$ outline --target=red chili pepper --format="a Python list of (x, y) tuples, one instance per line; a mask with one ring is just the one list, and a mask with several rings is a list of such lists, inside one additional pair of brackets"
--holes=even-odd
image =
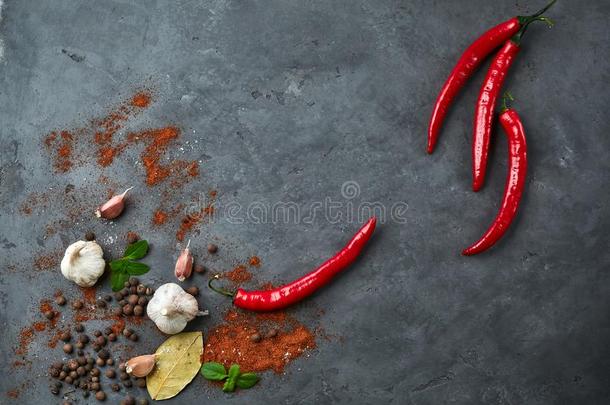
[(535, 17), (522, 26), (519, 32), (504, 44), (492, 61), (480, 91), (475, 110), (473, 133), (472, 156), (473, 192), (479, 191), (484, 183), (489, 151), (489, 146), (496, 104), (508, 71), (520, 49), (521, 39), (527, 28), (528, 24), (534, 21), (542, 21), (552, 26), (552, 21), (545, 17)]
[(209, 287), (216, 292), (232, 297), (234, 305), (240, 308), (258, 312), (279, 310), (296, 303), (307, 297), (326, 284), (336, 275), (352, 263), (358, 256), (372, 235), (376, 225), (376, 218), (372, 217), (354, 236), (346, 246), (337, 254), (325, 262), (315, 270), (291, 283), (269, 290), (247, 291), (240, 288), (234, 293), (214, 287), (211, 282), (220, 277), (217, 275), (209, 281)]
[(503, 199), (499, 212), (490, 227), (480, 240), (462, 252), (463, 255), (474, 255), (482, 252), (493, 246), (505, 233), (515, 216), (521, 199), (525, 182), (527, 167), (527, 149), (524, 129), (521, 121), (516, 111), (506, 107), (506, 98), (513, 98), (507, 93), (504, 100), (504, 105), (499, 120), (508, 138), (509, 150), (509, 169)]
[(530, 16), (518, 16), (510, 19), (490, 29), (482, 35), (466, 49), (454, 67), (442, 88), (437, 98), (431, 117), (429, 125), (428, 134), (427, 152), (431, 154), (434, 150), (440, 131), (444, 119), (453, 100), (458, 93), (480, 64), (490, 53), (512, 37), (524, 26), (533, 20), (537, 18), (554, 4), (556, 0), (552, 0), (548, 5), (538, 12)]

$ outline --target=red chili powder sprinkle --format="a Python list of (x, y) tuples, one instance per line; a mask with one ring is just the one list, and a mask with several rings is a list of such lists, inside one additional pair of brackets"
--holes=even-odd
[(23, 355), (27, 354), (28, 348), (34, 337), (34, 331), (31, 327), (22, 328), (19, 334), (19, 346), (15, 349), (15, 353), (19, 355)]
[(7, 392), (7, 397), (15, 399), (19, 397), (19, 391), (15, 389), (12, 390), (8, 391)]
[(261, 263), (261, 262), (260, 258), (256, 256), (252, 256), (249, 260), (249, 262), (250, 266), (259, 267)]
[(152, 221), (154, 225), (161, 225), (165, 223), (168, 218), (168, 217), (167, 213), (162, 210), (156, 210), (153, 215), (153, 221)]
[(39, 255), (34, 261), (34, 267), (38, 270), (42, 271), (56, 268), (59, 264), (59, 254), (56, 252), (52, 252), (54, 253)]
[(228, 279), (233, 283), (238, 285), (246, 282), (252, 280), (252, 274), (247, 270), (245, 266), (239, 265), (232, 270), (223, 274), (222, 277)]
[(131, 105), (134, 106), (142, 108), (148, 107), (151, 101), (151, 97), (149, 93), (141, 92), (134, 95), (131, 100)]
[(47, 326), (46, 322), (39, 321), (39, 322), (34, 323), (32, 326), (35, 331), (40, 332), (45, 331)]
[(205, 217), (213, 215), (214, 209), (213, 205), (209, 205), (201, 210), (201, 211), (191, 214), (185, 216), (181, 221), (179, 230), (176, 233), (176, 239), (179, 241), (183, 241), (187, 233), (197, 224), (202, 221)]
[(84, 299), (86, 303), (93, 304), (96, 302), (96, 287), (81, 287), (81, 290), (83, 294), (83, 299)]
[[(230, 310), (225, 317), (225, 323), (218, 326), (210, 331), (204, 349), (204, 361), (217, 361), (228, 367), (232, 364), (240, 364), (242, 371), (247, 372), (260, 372), (268, 370), (272, 370), (277, 373), (282, 373), (287, 364), (307, 351), (316, 348), (316, 343), (314, 334), (302, 324), (282, 311), (269, 314), (257, 314), (238, 312), (234, 310)], [(256, 332), (264, 338), (258, 342), (253, 342), (250, 337)], [(270, 329), (277, 329), (277, 335), (273, 337), (265, 337)]]
[(43, 314), (53, 311), (53, 308), (51, 302), (48, 300), (41, 300), (39, 308), (41, 313)]
[(73, 149), (73, 135), (69, 132), (64, 130), (59, 133), (59, 139), (57, 132), (51, 132), (44, 140), (46, 147), (50, 150), (58, 140), (58, 144), (55, 151), (54, 162), (54, 166), (57, 172), (66, 172), (70, 170), (73, 164), (71, 160)]

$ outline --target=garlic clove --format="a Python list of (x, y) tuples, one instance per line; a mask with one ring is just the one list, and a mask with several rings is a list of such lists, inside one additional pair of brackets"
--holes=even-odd
[(105, 203), (96, 210), (95, 215), (100, 218), (109, 219), (113, 219), (119, 216), (123, 212), (124, 208), (124, 201), (126, 193), (134, 187), (130, 187), (121, 194), (113, 196), (110, 200)]
[(135, 357), (129, 360), (125, 364), (126, 367), (125, 370), (127, 373), (136, 377), (144, 377), (148, 375), (153, 369), (155, 365), (156, 361), (156, 354), (151, 354), (149, 355), (143, 355)]
[(179, 281), (183, 281), (187, 278), (192, 274), (193, 262), (193, 258), (190, 252), (189, 248), (190, 244), (190, 239), (187, 244), (187, 247), (183, 250), (178, 259), (175, 266), (175, 274)]

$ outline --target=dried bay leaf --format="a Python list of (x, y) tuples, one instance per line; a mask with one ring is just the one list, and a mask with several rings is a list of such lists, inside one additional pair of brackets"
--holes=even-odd
[(162, 400), (172, 398), (182, 391), (193, 379), (197, 374), (201, 366), (201, 358), (203, 351), (203, 337), (202, 332), (184, 332), (179, 334), (172, 336), (159, 346), (156, 352), (157, 358), (156, 366), (150, 374), (146, 377), (147, 389), (150, 395), (153, 400)]

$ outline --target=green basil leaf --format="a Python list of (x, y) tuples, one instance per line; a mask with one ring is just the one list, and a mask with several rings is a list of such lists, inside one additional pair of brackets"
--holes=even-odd
[(225, 368), (222, 364), (215, 362), (208, 362), (203, 364), (200, 371), (204, 378), (214, 381), (221, 381), (228, 377)]
[(117, 291), (121, 290), (123, 287), (125, 282), (129, 280), (129, 275), (126, 273), (122, 271), (112, 271), (111, 274), (111, 284), (112, 290), (116, 292)]
[(223, 387), (223, 391), (226, 392), (233, 392), (235, 389), (236, 381), (240, 374), (240, 369), (239, 365), (235, 364), (234, 364), (229, 368), (228, 377), (228, 378)]
[(241, 388), (242, 389), (246, 389), (250, 388), (256, 384), (259, 380), (259, 378), (255, 373), (247, 372), (249, 373), (244, 373), (238, 376), (236, 383), (237, 387)]
[(124, 258), (130, 259), (134, 260), (143, 258), (147, 254), (149, 246), (147, 240), (141, 240), (129, 245), (126, 250), (124, 254)]
[(229, 377), (225, 383), (224, 382), (223, 388), (222, 388), (224, 392), (233, 392), (235, 389), (236, 379), (233, 377)]
[(112, 261), (109, 263), (110, 267), (113, 272), (122, 272), (126, 269), (124, 269), (126, 261), (122, 259), (119, 259)]
[(228, 375), (230, 379), (231, 377), (235, 379), (240, 375), (240, 366), (236, 364), (232, 364), (229, 369)]
[(138, 262), (130, 261), (126, 261), (125, 267), (125, 271), (130, 275), (136, 276), (137, 275), (142, 275), (146, 273), (150, 270), (150, 268), (147, 264)]

